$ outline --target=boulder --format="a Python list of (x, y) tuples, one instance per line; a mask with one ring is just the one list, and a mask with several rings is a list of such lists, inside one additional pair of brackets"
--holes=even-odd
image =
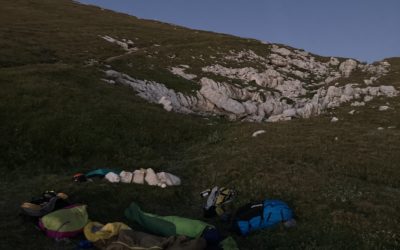
[(352, 59), (348, 59), (340, 64), (339, 69), (344, 77), (349, 77), (353, 70), (357, 68), (357, 63), (356, 61)]
[(285, 48), (281, 48), (275, 45), (273, 45), (271, 49), (272, 52), (279, 54), (283, 56), (289, 56), (292, 52), (289, 50)]
[(276, 87), (275, 89), (279, 90), (282, 94), (284, 96), (289, 98), (293, 98), (297, 97), (301, 95), (305, 95), (307, 92), (303, 87), (303, 85), (304, 83), (298, 80), (289, 80), (285, 81)]
[(274, 115), (270, 116), (267, 120), (267, 122), (271, 122), (286, 121), (291, 120), (291, 117), (287, 117), (282, 114), (278, 115)]
[(327, 91), (323, 102), (323, 106), (328, 108), (340, 106), (340, 98), (342, 95), (342, 89), (338, 87), (334, 86), (330, 86)]
[(225, 92), (222, 91), (221, 92), (217, 83), (211, 79), (206, 78), (202, 78), (200, 81), (202, 86), (200, 90), (200, 92), (204, 97), (217, 106), (217, 107), (234, 114), (239, 115), (245, 113), (245, 109), (243, 105), (239, 102), (230, 98)]
[[(192, 80), (198, 76), (194, 74), (190, 74), (183, 72), (189, 67), (186, 65), (181, 65), (181, 67), (173, 67), (169, 70), (174, 74), (180, 76), (185, 79), (190, 80)], [(185, 67), (186, 66), (188, 67)]]
[(379, 91), (384, 95), (389, 97), (393, 97), (398, 95), (399, 91), (398, 91), (392, 86), (387, 86), (383, 85), (379, 87)]
[(312, 116), (317, 115), (320, 113), (320, 109), (318, 104), (310, 102), (311, 103), (306, 103), (305, 106), (296, 110), (297, 115), (302, 118), (309, 118)]
[(379, 106), (379, 111), (385, 111), (389, 109), (389, 106)]
[(271, 54), (269, 58), (272, 64), (273, 64), (279, 67), (284, 67), (288, 65), (288, 63), (286, 59), (281, 56), (277, 54)]
[(297, 114), (296, 109), (292, 108), (293, 109), (287, 109), (283, 111), (283, 115), (287, 117), (295, 117)]
[(163, 105), (163, 108), (169, 112), (173, 109), (172, 104), (171, 106), (171, 102), (172, 101), (168, 100), (168, 98), (164, 96), (162, 97), (161, 97), (158, 103)]
[(363, 98), (364, 102), (368, 102), (374, 99), (372, 98), (374, 97), (367, 95), (365, 97), (364, 95), (364, 100)]
[(340, 62), (337, 58), (333, 57), (331, 57), (329, 63), (330, 65), (335, 66), (339, 65), (340, 63)]
[(255, 103), (254, 103), (250, 101), (245, 101), (247, 102), (242, 103), (245, 109), (247, 114), (255, 114), (257, 113), (257, 109), (258, 109)]
[(343, 93), (344, 95), (349, 96), (349, 97), (354, 95), (354, 90), (351, 84), (347, 84), (344, 89)]
[(367, 90), (368, 88), (368, 93), (372, 96), (376, 96), (380, 95), (380, 88), (378, 87), (368, 87)]
[(360, 102), (356, 101), (352, 103), (351, 102), (351, 106), (356, 106), (354, 107), (361, 106), (365, 106), (365, 102)]
[(370, 85), (374, 82), (370, 79), (367, 79), (363, 80), (366, 85)]

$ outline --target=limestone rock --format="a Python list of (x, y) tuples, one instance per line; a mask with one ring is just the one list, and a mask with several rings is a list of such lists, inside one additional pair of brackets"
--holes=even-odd
[(285, 81), (281, 84), (277, 86), (275, 88), (281, 92), (283, 96), (291, 98), (292, 97), (297, 97), (297, 96), (306, 94), (306, 90), (303, 87), (303, 83), (298, 80), (287, 80), (289, 81)]
[(243, 105), (239, 102), (230, 98), (226, 93), (220, 91), (217, 83), (214, 81), (210, 79), (206, 78), (202, 78), (200, 81), (202, 86), (200, 90), (200, 93), (207, 99), (218, 107), (236, 115), (240, 115), (244, 113), (245, 113), (245, 109)]
[(337, 58), (333, 57), (331, 57), (329, 63), (330, 65), (335, 66), (339, 65), (340, 63), (340, 62)]
[(319, 115), (321, 111), (320, 108), (320, 106), (316, 103), (307, 103), (304, 107), (297, 109), (297, 115), (302, 118), (310, 118), (310, 117), (315, 115)]
[(283, 111), (283, 115), (287, 117), (296, 117), (297, 114), (296, 109), (292, 108), (290, 109), (288, 109)]
[(366, 95), (366, 97), (365, 95), (363, 100), (365, 101), (363, 102), (368, 102), (372, 100), (373, 100), (373, 96)]
[(339, 69), (344, 77), (349, 77), (353, 70), (357, 68), (357, 63), (356, 61), (352, 59), (348, 59), (340, 64)]
[[(236, 51), (232, 50), (227, 54), (222, 52), (215, 52), (210, 57), (217, 63), (213, 65), (203, 65), (201, 69), (210, 79), (202, 76), (201, 72), (197, 75), (185, 73), (190, 69), (190, 65), (181, 65), (167, 67), (171, 72), (200, 85), (200, 90), (193, 90), (189, 93), (182, 93), (166, 87), (164, 84), (151, 81), (135, 79), (127, 75), (109, 69), (104, 72), (108, 76), (104, 81), (127, 85), (133, 88), (139, 96), (152, 103), (162, 104), (165, 110), (186, 113), (194, 113), (202, 115), (222, 115), (232, 120), (250, 121), (254, 122), (267, 121), (271, 122), (282, 121), (297, 118), (307, 118), (318, 115), (331, 108), (335, 108), (349, 101), (352, 106), (362, 106), (376, 96), (394, 97), (400, 93), (394, 86), (373, 86), (379, 78), (388, 72), (390, 65), (385, 62), (370, 64), (359, 63), (351, 58), (341, 63), (338, 58), (331, 57), (328, 63), (304, 51), (287, 49), (276, 45), (266, 46), (265, 57), (257, 54), (251, 50)], [(347, 84), (341, 87), (337, 81), (340, 77), (349, 77), (356, 69), (371, 74), (364, 82)], [(107, 37), (110, 42), (116, 43), (115, 38)], [(127, 39), (119, 42), (132, 45)], [(202, 62), (203, 55), (196, 58)], [(251, 65), (243, 68), (239, 65)], [(235, 65), (233, 68), (226, 65)]]
[(287, 121), (291, 120), (291, 117), (287, 117), (282, 114), (278, 115), (274, 115), (270, 116), (267, 120), (267, 122), (272, 122)]
[(379, 111), (385, 111), (389, 109), (389, 106), (379, 106)]
[[(172, 73), (188, 80), (191, 80), (197, 77), (197, 75), (193, 74), (189, 74), (184, 72), (185, 70), (186, 69), (190, 67), (186, 65), (181, 65), (181, 67), (173, 67), (170, 69), (171, 73)], [(186, 66), (188, 67), (185, 67)]]
[(384, 95), (389, 97), (393, 97), (398, 95), (399, 94), (399, 90), (398, 92), (393, 86), (387, 86), (383, 85), (379, 87), (379, 91)]
[(365, 102), (360, 102), (356, 101), (352, 103), (351, 102), (351, 106), (357, 107), (358, 106), (365, 106)]
[(138, 49), (136, 48), (134, 48), (133, 45), (134, 44), (131, 40), (123, 39), (120, 41), (116, 39), (109, 36), (99, 36), (108, 42), (116, 44), (122, 48), (127, 51), (134, 51)]
[(243, 105), (247, 114), (256, 114), (258, 108), (257, 107), (255, 103), (251, 101), (247, 101), (243, 103)]
[(164, 109), (168, 111), (169, 112), (173, 109), (171, 103), (170, 99), (169, 101), (167, 97), (163, 96), (163, 98), (162, 96), (158, 103), (162, 104)]
[(275, 45), (272, 45), (271, 51), (275, 53), (279, 54), (283, 56), (289, 56), (291, 53), (291, 51), (285, 48), (281, 48)]
[(273, 64), (279, 67), (283, 67), (288, 65), (288, 60), (283, 57), (277, 54), (271, 54), (269, 57), (270, 60), (272, 64)]

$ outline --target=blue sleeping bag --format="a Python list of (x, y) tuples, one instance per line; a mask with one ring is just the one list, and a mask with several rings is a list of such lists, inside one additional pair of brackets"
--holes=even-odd
[(235, 231), (242, 235), (248, 235), (250, 232), (266, 228), (270, 228), (275, 226), (286, 221), (292, 220), (294, 216), (293, 212), (285, 202), (278, 200), (266, 200), (261, 202), (256, 202), (250, 203), (238, 209), (234, 218), (233, 225)]

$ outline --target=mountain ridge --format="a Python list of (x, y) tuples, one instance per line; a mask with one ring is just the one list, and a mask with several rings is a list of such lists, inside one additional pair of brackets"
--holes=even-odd
[[(203, 54), (192, 56), (179, 66), (175, 61), (176, 54), (160, 55), (158, 50), (153, 54), (149, 53), (145, 56), (169, 61), (169, 65), (163, 65), (162, 71), (168, 70), (173, 74), (201, 86), (199, 91), (192, 95), (186, 96), (177, 89), (160, 89), (159, 84), (166, 86), (161, 81), (152, 88), (146, 90), (154, 93), (144, 93), (140, 89), (144, 89), (135, 85), (141, 96), (153, 103), (161, 103), (167, 111), (176, 111), (186, 113), (196, 112), (201, 114), (222, 115), (232, 120), (265, 121), (273, 122), (298, 118), (305, 118), (325, 112), (325, 108), (334, 108), (353, 99), (363, 99), (368, 102), (376, 95), (396, 96), (399, 92), (392, 86), (381, 85), (384, 92), (368, 87), (389, 71), (390, 64), (386, 61), (377, 62), (373, 64), (365, 64), (355, 60), (331, 57), (327, 59), (307, 52), (286, 46), (271, 44), (252, 39), (259, 46), (263, 46), (264, 53), (260, 55), (251, 50), (251, 46), (244, 50), (231, 50), (223, 52), (208, 50), (209, 54), (205, 54), (207, 58), (203, 58)], [(333, 87), (329, 85), (338, 85), (341, 78), (349, 78), (353, 71), (361, 71), (364, 76), (361, 83), (353, 82), (346, 85), (343, 89)], [(107, 35), (101, 37), (107, 41), (118, 45), (127, 51), (130, 44), (133, 48), (134, 42), (124, 38), (120, 41)], [(112, 57), (113, 61), (120, 59), (129, 60), (129, 56), (143, 49), (135, 47), (123, 55)], [(115, 72), (109, 71), (109, 76), (114, 75), (112, 80), (132, 86), (135, 86), (123, 79), (122, 74), (118, 78)], [(249, 93), (258, 88), (267, 87), (271, 90), (261, 89), (254, 95)], [(299, 97), (308, 95), (314, 96), (310, 99)], [(186, 29), (187, 31), (197, 33), (202, 31)], [(352, 103), (356, 105), (366, 103), (361, 101)], [(161, 23), (161, 25), (170, 25), (174, 30), (177, 26)], [(200, 61), (209, 63), (199, 66)], [(250, 82), (254, 82), (253, 86), (246, 87)], [(222, 58), (230, 60), (230, 62), (219, 60)], [(162, 47), (156, 43), (152, 46)], [(247, 41), (250, 39), (235, 38)], [(241, 94), (232, 94), (241, 92), (246, 91)], [(184, 73), (189, 70), (193, 73)], [(190, 68), (194, 64), (195, 68)], [(250, 65), (255, 65), (253, 69)]]

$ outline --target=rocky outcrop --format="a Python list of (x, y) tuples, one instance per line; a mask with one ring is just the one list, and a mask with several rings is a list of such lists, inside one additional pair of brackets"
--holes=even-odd
[[(182, 65), (168, 67), (169, 71), (173, 74), (199, 84), (200, 90), (194, 91), (190, 94), (184, 94), (175, 90), (167, 88), (164, 84), (145, 80), (139, 80), (122, 73), (110, 69), (105, 71), (107, 77), (104, 81), (114, 84), (123, 84), (132, 87), (140, 97), (152, 103), (161, 104), (165, 110), (183, 113), (194, 113), (204, 115), (223, 115), (232, 120), (259, 121), (275, 122), (280, 121), (285, 121), (297, 118), (308, 118), (319, 115), (329, 109), (336, 108), (344, 103), (348, 103), (352, 106), (362, 106), (378, 96), (393, 97), (398, 95), (399, 91), (394, 87), (389, 85), (375, 86), (378, 79), (388, 73), (390, 65), (386, 62), (380, 62), (373, 64), (364, 64), (351, 59), (342, 62), (338, 59), (333, 57), (323, 62), (307, 52), (271, 44), (267, 44), (269, 51), (262, 56), (251, 50), (237, 51), (230, 50), (228, 54), (213, 57), (214, 65), (197, 66), (196, 73), (200, 68), (204, 74), (199, 73), (193, 74), (186, 72), (192, 66)], [(355, 70), (366, 73), (366, 79), (360, 83), (353, 83), (340, 86), (336, 82), (339, 78), (351, 76)], [(120, 41), (105, 35), (104, 39), (125, 48), (130, 41), (124, 40)], [(232, 68), (232, 64), (237, 66)]]
[[(106, 70), (105, 73), (107, 77), (113, 79), (115, 82), (132, 87), (137, 93), (141, 97), (146, 100), (152, 103), (162, 103), (164, 107), (168, 110), (168, 109), (183, 113), (193, 113), (192, 108), (196, 106), (198, 99), (192, 96), (188, 96), (181, 93), (168, 88), (164, 85), (156, 82), (135, 79), (125, 74), (112, 70)], [(167, 108), (170, 106), (171, 108)]]
[[(285, 90), (281, 93), (273, 92), (275, 93), (267, 92), (260, 98), (260, 92), (253, 92), (243, 88), (236, 87), (226, 83), (220, 83), (208, 78), (203, 77), (200, 81), (201, 89), (193, 95), (186, 95), (167, 88), (165, 85), (151, 81), (145, 81), (132, 78), (127, 75), (111, 70), (104, 71), (108, 78), (118, 83), (130, 86), (143, 98), (150, 102), (162, 104), (167, 111), (173, 111), (185, 113), (214, 114), (225, 115), (233, 120), (241, 119), (251, 121), (260, 121), (264, 120), (271, 122), (290, 120), (294, 118), (307, 118), (318, 115), (327, 109), (337, 107), (344, 103), (356, 100), (363, 99), (364, 102), (353, 102), (351, 106), (361, 106), (366, 101), (371, 100), (376, 96), (383, 96), (392, 97), (398, 95), (399, 92), (392, 86), (366, 87), (361, 87), (357, 84), (348, 84), (342, 87), (330, 86), (326, 89), (323, 87), (316, 92), (311, 99), (295, 97), (290, 104), (283, 94)], [(297, 85), (293, 82), (287, 85), (292, 88)], [(368, 100), (364, 97), (370, 97)]]

